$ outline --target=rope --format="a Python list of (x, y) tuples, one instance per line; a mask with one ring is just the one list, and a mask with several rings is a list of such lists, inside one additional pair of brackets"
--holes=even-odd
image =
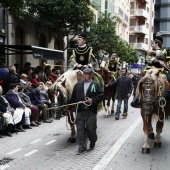
[(86, 102), (86, 100), (88, 100), (88, 97), (84, 98), (86, 99), (85, 101), (81, 101), (77, 102), (64, 105), (60, 106), (50, 107), (52, 108), (48, 108), (45, 110), (50, 110), (64, 107), (74, 105), (83, 104), (87, 106), (90, 106), (92, 104), (88, 105)]
[[(158, 115), (158, 119), (161, 123), (162, 122), (165, 120), (165, 112), (164, 108), (166, 104), (166, 101), (164, 97), (160, 97), (159, 101), (157, 102), (159, 102)], [(163, 114), (164, 112), (164, 118), (161, 120), (160, 121), (159, 114), (159, 110), (160, 106), (162, 109)]]

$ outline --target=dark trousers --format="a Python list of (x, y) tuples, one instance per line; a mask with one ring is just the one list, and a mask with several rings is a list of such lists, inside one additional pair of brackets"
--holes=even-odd
[(96, 132), (97, 126), (97, 119), (96, 114), (95, 114), (89, 110), (84, 110), (82, 111), (77, 113), (76, 121), (77, 131), (77, 138), (78, 142), (79, 150), (86, 150), (87, 144), (87, 140), (89, 137), (89, 141), (93, 143), (95, 143), (97, 140), (97, 136)]
[(37, 106), (32, 106), (30, 107), (31, 111), (31, 116), (30, 117), (31, 121), (35, 121), (39, 120), (39, 111)]
[(4, 129), (3, 128), (4, 119), (3, 116), (0, 116), (0, 130)]
[(48, 111), (46, 111), (46, 106), (43, 104), (37, 104), (37, 106), (41, 111), (42, 109), (42, 114), (43, 120), (47, 120), (48, 118)]

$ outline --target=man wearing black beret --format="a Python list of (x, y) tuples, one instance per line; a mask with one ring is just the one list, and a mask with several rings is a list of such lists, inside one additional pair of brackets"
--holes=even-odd
[(95, 65), (96, 61), (95, 56), (94, 56), (92, 47), (87, 46), (86, 41), (86, 37), (87, 39), (86, 35), (82, 34), (81, 33), (78, 37), (77, 44), (78, 45), (72, 52), (72, 54), (70, 58), (70, 64), (71, 62), (74, 66), (74, 68), (79, 68), (83, 66), (84, 67), (91, 67), (91, 68)]
[(98, 104), (102, 101), (103, 97), (103, 93), (101, 88), (98, 82), (97, 82), (93, 80), (92, 81), (93, 71), (91, 68), (87, 68), (83, 70), (83, 80), (77, 83), (74, 87), (71, 99), (69, 103), (75, 103), (81, 101), (86, 101), (85, 104), (79, 104), (78, 106), (76, 118), (77, 133), (77, 137), (78, 143), (79, 148), (76, 154), (79, 155), (85, 152), (86, 151), (87, 143), (87, 138), (89, 138), (90, 144), (90, 150), (94, 149), (97, 138), (96, 130), (97, 128), (97, 116), (96, 118), (97, 112), (97, 108)]

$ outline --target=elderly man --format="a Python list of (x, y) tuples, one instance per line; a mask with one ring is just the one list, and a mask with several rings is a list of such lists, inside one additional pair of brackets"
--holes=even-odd
[(1, 86), (0, 87), (0, 111), (3, 121), (3, 123), (6, 127), (7, 125), (6, 131), (6, 135), (10, 137), (12, 137), (11, 130), (13, 129), (13, 125), (15, 125), (21, 122), (22, 121), (22, 117), (23, 113), (19, 112), (18, 111), (13, 109), (9, 104), (7, 100), (2, 96), (3, 90)]
[(93, 67), (95, 65), (96, 61), (95, 56), (94, 56), (92, 47), (88, 47), (86, 43), (86, 37), (87, 39), (86, 35), (82, 34), (80, 34), (77, 41), (78, 47), (75, 48), (72, 52), (72, 54), (70, 58), (70, 64), (71, 62), (74, 66), (74, 68), (79, 68), (83, 66), (84, 67)]
[(79, 146), (78, 152), (75, 154), (79, 155), (86, 151), (87, 143), (87, 138), (89, 138), (90, 144), (90, 150), (94, 149), (96, 141), (97, 141), (97, 135), (96, 131), (97, 127), (97, 116), (96, 118), (97, 112), (97, 107), (100, 101), (102, 101), (103, 97), (103, 93), (101, 88), (98, 82), (97, 82), (93, 80), (92, 81), (93, 71), (91, 68), (87, 68), (83, 70), (83, 80), (77, 83), (74, 87), (70, 103), (73, 103), (86, 100), (86, 104), (80, 104), (77, 111), (76, 121), (77, 131), (78, 146)]
[(13, 84), (10, 84), (9, 88), (10, 86), (10, 88), (6, 94), (5, 97), (11, 106), (12, 108), (16, 110), (22, 114), (24, 114), (24, 119), (23, 117), (24, 121), (23, 119), (22, 124), (19, 125), (18, 130), (19, 128), (22, 132), (26, 132), (25, 131), (22, 127), (22, 125), (26, 125), (28, 127), (26, 128), (33, 129), (29, 126), (30, 124), (30, 120), (31, 110), (28, 108), (26, 106), (22, 101), (18, 94), (18, 84), (11, 83)]

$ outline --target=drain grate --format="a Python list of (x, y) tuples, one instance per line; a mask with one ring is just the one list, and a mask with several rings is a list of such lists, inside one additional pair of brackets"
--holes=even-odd
[(15, 160), (14, 159), (9, 157), (5, 157), (1, 159), (0, 160), (0, 165), (4, 165), (11, 161)]

